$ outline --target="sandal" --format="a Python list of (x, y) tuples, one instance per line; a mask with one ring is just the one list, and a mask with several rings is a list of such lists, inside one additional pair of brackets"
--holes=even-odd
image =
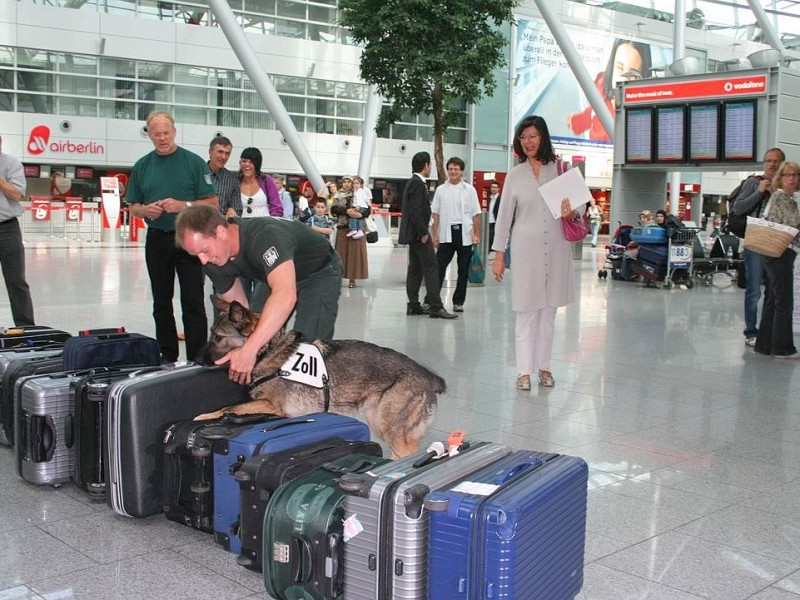
[(527, 391), (531, 390), (531, 381), (529, 375), (518, 375), (516, 382), (516, 388), (519, 390)]
[(551, 372), (547, 370), (540, 370), (538, 375), (539, 385), (546, 387), (550, 387), (550, 388), (554, 387), (554, 379)]
[(348, 283), (348, 288), (355, 288), (357, 287), (355, 282), (354, 281), (352, 281)]

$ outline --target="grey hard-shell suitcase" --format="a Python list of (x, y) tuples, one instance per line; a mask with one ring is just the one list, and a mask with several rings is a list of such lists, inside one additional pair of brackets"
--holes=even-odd
[(428, 536), (428, 513), (423, 504), (425, 497), (431, 492), (442, 488), (510, 454), (512, 450), (505, 446), (493, 443), (472, 442), (470, 446), (454, 456), (428, 461), (428, 453), (419, 453), (373, 469), (367, 474), (345, 474), (340, 481), (340, 487), (347, 494), (344, 504), (344, 598), (352, 600), (425, 599), (427, 592)]
[(75, 446), (74, 401), (70, 394), (70, 382), (77, 377), (76, 373), (55, 373), (57, 374), (27, 376), (18, 381), (15, 391), (14, 445), (17, 473), (24, 479), (33, 484), (58, 486), (70, 480), (75, 467)]

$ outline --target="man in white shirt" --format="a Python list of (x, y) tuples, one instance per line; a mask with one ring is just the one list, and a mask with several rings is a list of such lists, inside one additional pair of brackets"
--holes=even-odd
[(480, 214), (481, 210), (476, 190), (473, 186), (463, 181), (462, 177), (465, 167), (464, 161), (457, 157), (451, 157), (447, 163), (448, 181), (436, 189), (431, 209), (433, 221), (432, 233), (434, 246), (437, 247), (437, 259), (439, 270), (440, 282), (444, 281), (446, 270), (454, 255), (457, 255), (458, 273), (457, 285), (453, 297), (453, 312), (462, 312), (465, 300), (469, 269), (472, 252), (472, 245), (479, 243)]

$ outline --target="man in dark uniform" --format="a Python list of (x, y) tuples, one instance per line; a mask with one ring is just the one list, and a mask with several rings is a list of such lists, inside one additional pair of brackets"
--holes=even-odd
[[(418, 152), (412, 159), (412, 177), (406, 182), (401, 205), (402, 215), (399, 232), (399, 243), (409, 245), (409, 258), (406, 283), (408, 301), (407, 308), (407, 315), (420, 315), (427, 314), (432, 318), (455, 319), (457, 315), (450, 313), (444, 309), (440, 294), (440, 283), (436, 256), (428, 226), (431, 219), (431, 209), (426, 179), (431, 173), (431, 160), (428, 152)], [(419, 291), (424, 276), (426, 291), (425, 305), (419, 303)]]
[(235, 300), (247, 307), (248, 303), (240, 277), (267, 282), (268, 295), (255, 330), (244, 345), (218, 360), (218, 365), (230, 361), (229, 374), (231, 379), (243, 384), (249, 383), (258, 352), (286, 323), (295, 310), (296, 314), (293, 328), (309, 340), (332, 338), (337, 315), (342, 273), (341, 260), (327, 239), (299, 222), (283, 218), (265, 217), (245, 219), (233, 218), (226, 221), (218, 211), (206, 206), (199, 205), (180, 213), (176, 227), (176, 240), (189, 254), (198, 258), (222, 299), (231, 302)]

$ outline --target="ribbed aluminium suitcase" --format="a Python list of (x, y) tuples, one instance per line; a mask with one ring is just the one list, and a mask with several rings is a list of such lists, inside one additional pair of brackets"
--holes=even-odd
[(216, 541), (229, 551), (239, 555), (240, 549), (239, 527), (240, 491), (239, 484), (235, 479), (235, 474), (249, 457), (302, 447), (312, 443), (335, 437), (352, 440), (369, 441), (370, 433), (366, 424), (350, 417), (329, 413), (316, 413), (307, 416), (278, 419), (263, 425), (254, 425), (236, 437), (216, 436), (211, 432), (204, 432), (204, 436), (214, 442), (212, 446), (214, 454), (214, 535)]
[(15, 454), (17, 473), (24, 479), (33, 484), (58, 486), (70, 480), (74, 471), (75, 457), (75, 443), (74, 402), (70, 395), (70, 382), (79, 375), (72, 373), (58, 373), (46, 375), (24, 377), (19, 380), (15, 394)]
[(382, 449), (379, 443), (332, 438), (318, 443), (291, 450), (257, 456), (247, 459), (234, 476), (240, 487), (240, 552), (237, 562), (241, 565), (258, 572), (262, 572), (263, 562), (263, 545), (262, 534), (267, 503), (278, 488), (284, 484), (304, 475), (325, 463), (353, 454), (365, 456), (382, 457)]
[(93, 372), (77, 378), (71, 382), (70, 391), (75, 413), (74, 421), (76, 430), (75, 443), (75, 466), (73, 474), (73, 482), (81, 489), (88, 493), (91, 499), (104, 502), (106, 498), (105, 464), (107, 457), (107, 435), (106, 408), (109, 393), (114, 383), (145, 372), (161, 370), (156, 367), (120, 367), (114, 368), (93, 370)]
[(644, 227), (634, 227), (631, 231), (630, 237), (632, 241), (641, 244), (659, 244), (666, 245), (667, 241), (666, 228), (658, 226), (646, 226)]
[(344, 475), (339, 484), (345, 492), (344, 599), (353, 600), (424, 599), (427, 593), (428, 512), (422, 503), (428, 494), (495, 462), (511, 453), (511, 448), (494, 443), (472, 442), (470, 447), (456, 455), (426, 462), (427, 453), (416, 454), (374, 469), (365, 475)]
[(12, 348), (39, 347), (43, 347), (55, 345), (62, 345), (65, 340), (71, 337), (69, 333), (46, 326), (27, 326), (23, 327), (13, 327), (5, 328), (0, 335), (0, 349)]
[(68, 339), (64, 344), (64, 370), (73, 370), (104, 366), (104, 367), (130, 365), (158, 366), (162, 362), (158, 343), (155, 339), (136, 333), (120, 332), (122, 333), (106, 333), (95, 335), (82, 335)]
[(198, 415), (247, 401), (246, 388), (230, 380), (226, 368), (213, 368), (191, 365), (161, 371), (151, 372), (117, 382), (113, 386), (109, 394), (107, 409), (108, 443), (108, 458), (106, 465), (107, 500), (115, 512), (124, 516), (146, 517), (163, 511), (163, 438), (166, 427), (174, 422), (193, 418)]
[(473, 600), (534, 598), (538, 600), (571, 600), (579, 593), (583, 583), (588, 470), (583, 459), (568, 456), (527, 451), (518, 451), (504, 459), (451, 485), (447, 489), (431, 493), (424, 502), (430, 518), (428, 598), (439, 600)]
[(190, 420), (180, 421), (167, 427), (164, 436), (164, 496), (163, 503), (165, 516), (171, 520), (207, 532), (213, 532), (214, 505), (213, 500), (213, 458), (210, 441), (203, 436), (204, 431), (211, 429), (218, 435), (236, 436), (252, 424), (266, 422), (271, 418), (276, 419), (280, 417), (261, 414), (247, 415), (236, 415), (230, 414), (214, 420), (198, 421)]
[(343, 508), (344, 494), (338, 486), (339, 478), (346, 473), (363, 473), (390, 461), (379, 456), (362, 454), (352, 454), (324, 464), (302, 476), (279, 487), (267, 504), (263, 522), (263, 553), (267, 558), (264, 567), (264, 581), (268, 595), (281, 600), (334, 600), (341, 597), (343, 589)]
[(34, 352), (32, 356), (14, 360), (8, 363), (0, 381), (0, 445), (14, 447), (14, 422), (15, 390), (17, 382), (22, 378), (29, 375), (54, 373), (63, 371), (63, 363), (60, 353), (55, 354)]

